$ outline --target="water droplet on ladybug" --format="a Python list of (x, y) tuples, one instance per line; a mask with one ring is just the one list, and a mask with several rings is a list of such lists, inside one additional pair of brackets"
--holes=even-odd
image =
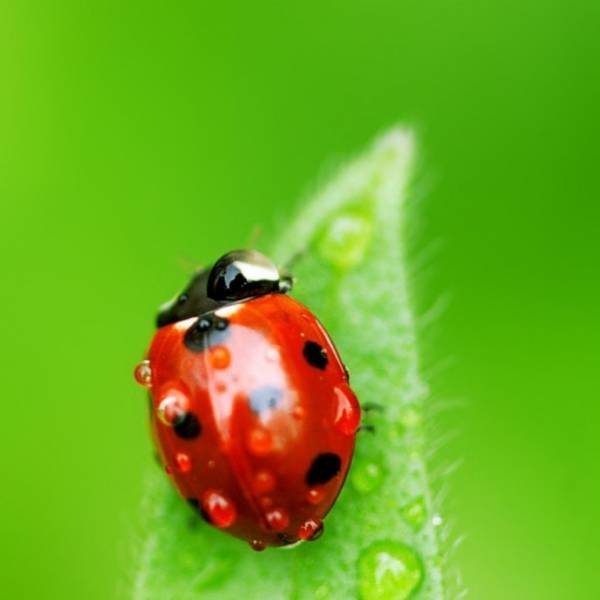
[(301, 540), (308, 541), (313, 541), (317, 539), (321, 536), (324, 529), (322, 521), (319, 519), (315, 518), (313, 519), (309, 519), (303, 523), (300, 527), (298, 531), (298, 536)]
[(219, 393), (223, 393), (227, 391), (227, 386), (224, 382), (218, 381), (220, 382), (216, 382), (215, 386), (215, 390)]
[(230, 364), (231, 360), (231, 356), (229, 350), (225, 346), (221, 345), (217, 345), (210, 348), (208, 352), (209, 356), (209, 363), (213, 368), (218, 369), (226, 369)]
[(272, 436), (268, 430), (261, 428), (254, 428), (249, 431), (247, 439), (247, 446), (249, 451), (256, 456), (265, 456), (271, 452), (273, 445)]
[(304, 407), (300, 405), (296, 405), (292, 410), (292, 416), (296, 419), (301, 420), (305, 415), (305, 411)]
[(264, 542), (262, 540), (254, 539), (250, 541), (250, 545), (252, 549), (258, 552), (265, 550), (266, 546)]
[(134, 377), (137, 383), (147, 388), (151, 387), (152, 381), (152, 369), (150, 363), (147, 359), (140, 362), (135, 368), (134, 373)]
[(269, 512), (265, 516), (265, 518), (268, 528), (274, 531), (280, 531), (284, 529), (288, 526), (289, 522), (289, 517), (286, 511), (280, 507)]
[(336, 387), (334, 391), (336, 399), (334, 423), (335, 428), (343, 434), (349, 436), (354, 435), (358, 429), (360, 425), (361, 414), (359, 405), (356, 397), (348, 385), (343, 384)]
[(280, 355), (278, 350), (276, 348), (270, 347), (266, 350), (265, 356), (268, 362), (276, 362), (280, 359)]
[(400, 600), (406, 600), (411, 597), (420, 584), (423, 578), (423, 567), (421, 561), (415, 552), (409, 547), (401, 543), (393, 541), (381, 541), (373, 544), (363, 551), (359, 558), (358, 565), (358, 575), (360, 597), (366, 600), (383, 600), (389, 598)]
[(312, 488), (307, 491), (306, 498), (309, 503), (314, 505), (318, 504), (323, 500), (325, 493), (323, 489), (317, 488)]
[(189, 455), (185, 453), (177, 453), (175, 460), (178, 470), (183, 473), (187, 473), (191, 471), (192, 467), (192, 461)]
[(259, 499), (259, 503), (261, 507), (267, 509), (272, 507), (273, 505), (273, 499), (269, 496), (264, 496)]
[(264, 469), (257, 472), (254, 477), (252, 486), (254, 493), (258, 495), (267, 494), (271, 492), (275, 489), (276, 483), (274, 475), (269, 471)]
[(170, 388), (164, 393), (159, 401), (157, 412), (158, 417), (162, 423), (168, 426), (174, 426), (182, 422), (188, 411), (190, 402), (188, 398), (181, 390), (174, 388)]
[(226, 528), (230, 526), (235, 522), (237, 515), (237, 511), (233, 502), (225, 496), (219, 492), (214, 490), (207, 490), (204, 494), (202, 500), (202, 507), (212, 524), (219, 528)]

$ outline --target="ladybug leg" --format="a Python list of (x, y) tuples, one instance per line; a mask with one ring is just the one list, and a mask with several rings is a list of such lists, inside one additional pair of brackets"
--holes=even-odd
[[(363, 404), (362, 403), (361, 408), (362, 412), (366, 415), (375, 413), (379, 413), (379, 414), (384, 412), (384, 406), (378, 403), (372, 402), (367, 402)], [(360, 426), (358, 431), (367, 431), (371, 433), (375, 433), (375, 425), (368, 423), (363, 422)]]
[(285, 273), (289, 273), (299, 261), (303, 258), (306, 253), (306, 247), (295, 252), (282, 267), (282, 271)]
[(282, 293), (288, 293), (293, 287), (295, 280), (291, 272), (293, 268), (306, 253), (306, 249), (305, 248), (295, 252), (280, 270), (280, 274), (279, 291)]
[(372, 424), (364, 424), (364, 423), (359, 426), (358, 431), (359, 432), (365, 431), (374, 434), (375, 432), (375, 426)]
[(361, 408), (364, 413), (376, 412), (380, 413), (384, 412), (384, 406), (380, 404), (373, 402), (367, 402), (363, 404), (362, 403)]

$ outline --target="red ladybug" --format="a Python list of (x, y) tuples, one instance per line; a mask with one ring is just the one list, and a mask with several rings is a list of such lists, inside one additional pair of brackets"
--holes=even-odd
[(282, 275), (271, 261), (256, 251), (234, 251), (220, 258), (211, 269), (198, 271), (185, 291), (158, 313), (158, 328), (145, 359), (135, 368), (136, 381), (150, 389), (153, 433), (159, 456), (177, 489), (208, 523), (250, 543), (255, 550), (317, 539), (323, 531), (323, 519), (330, 510), (343, 485), (351, 460), (361, 416), (359, 404), (348, 383), (348, 374), (332, 342), (322, 325), (308, 309), (285, 294), (291, 289), (291, 277)]

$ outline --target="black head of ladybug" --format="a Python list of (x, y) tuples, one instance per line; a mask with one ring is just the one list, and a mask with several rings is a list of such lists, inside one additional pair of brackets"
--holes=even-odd
[(228, 253), (217, 261), (209, 274), (207, 290), (209, 298), (219, 302), (227, 301), (234, 302), (271, 293), (285, 293), (291, 289), (291, 278), (283, 276), (273, 262), (259, 252), (252, 250), (237, 250)]
[(186, 289), (175, 299), (161, 308), (156, 321), (158, 328), (166, 325), (212, 311), (222, 306), (271, 293), (286, 293), (292, 288), (292, 278), (288, 275), (283, 275), (271, 260), (255, 250), (237, 250), (228, 253), (218, 259), (212, 268), (198, 271), (193, 277)]

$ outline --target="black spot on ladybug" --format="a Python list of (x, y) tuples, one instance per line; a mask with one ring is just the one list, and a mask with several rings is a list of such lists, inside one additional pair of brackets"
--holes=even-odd
[(199, 510), (200, 515), (203, 520), (207, 523), (211, 525), (213, 525), (213, 524), (208, 514), (205, 510), (204, 508), (200, 507)]
[(274, 409), (281, 402), (283, 395), (282, 391), (278, 388), (273, 386), (263, 386), (252, 391), (249, 396), (251, 408), (254, 413), (258, 415), (268, 410)]
[(325, 484), (337, 475), (338, 475), (341, 469), (341, 459), (337, 454), (331, 453), (322, 453), (315, 458), (306, 474), (305, 479), (306, 483), (310, 486), (314, 485)]
[(213, 314), (208, 314), (199, 317), (195, 323), (186, 331), (184, 338), (184, 343), (187, 348), (194, 352), (201, 352), (214, 345), (221, 344), (225, 342), (230, 333), (228, 329), (229, 323), (226, 319), (222, 319)]
[(298, 540), (291, 537), (285, 533), (277, 533), (277, 537), (280, 542), (284, 545), (290, 545), (296, 543)]
[(324, 524), (322, 521), (317, 529), (316, 529), (311, 537), (307, 539), (307, 541), (312, 542), (317, 540), (323, 535), (324, 531)]
[(304, 346), (303, 353), (304, 357), (309, 364), (314, 367), (324, 371), (327, 366), (328, 360), (327, 351), (319, 344), (313, 341), (307, 341)]
[(192, 509), (200, 515), (203, 520), (212, 525), (210, 518), (202, 506), (201, 508), (199, 501), (195, 498), (188, 498), (187, 500), (188, 504), (192, 507)]
[(174, 430), (177, 436), (183, 439), (193, 439), (197, 437), (201, 434), (202, 428), (201, 424), (197, 418), (193, 413), (187, 412), (180, 421), (177, 422), (174, 426)]

